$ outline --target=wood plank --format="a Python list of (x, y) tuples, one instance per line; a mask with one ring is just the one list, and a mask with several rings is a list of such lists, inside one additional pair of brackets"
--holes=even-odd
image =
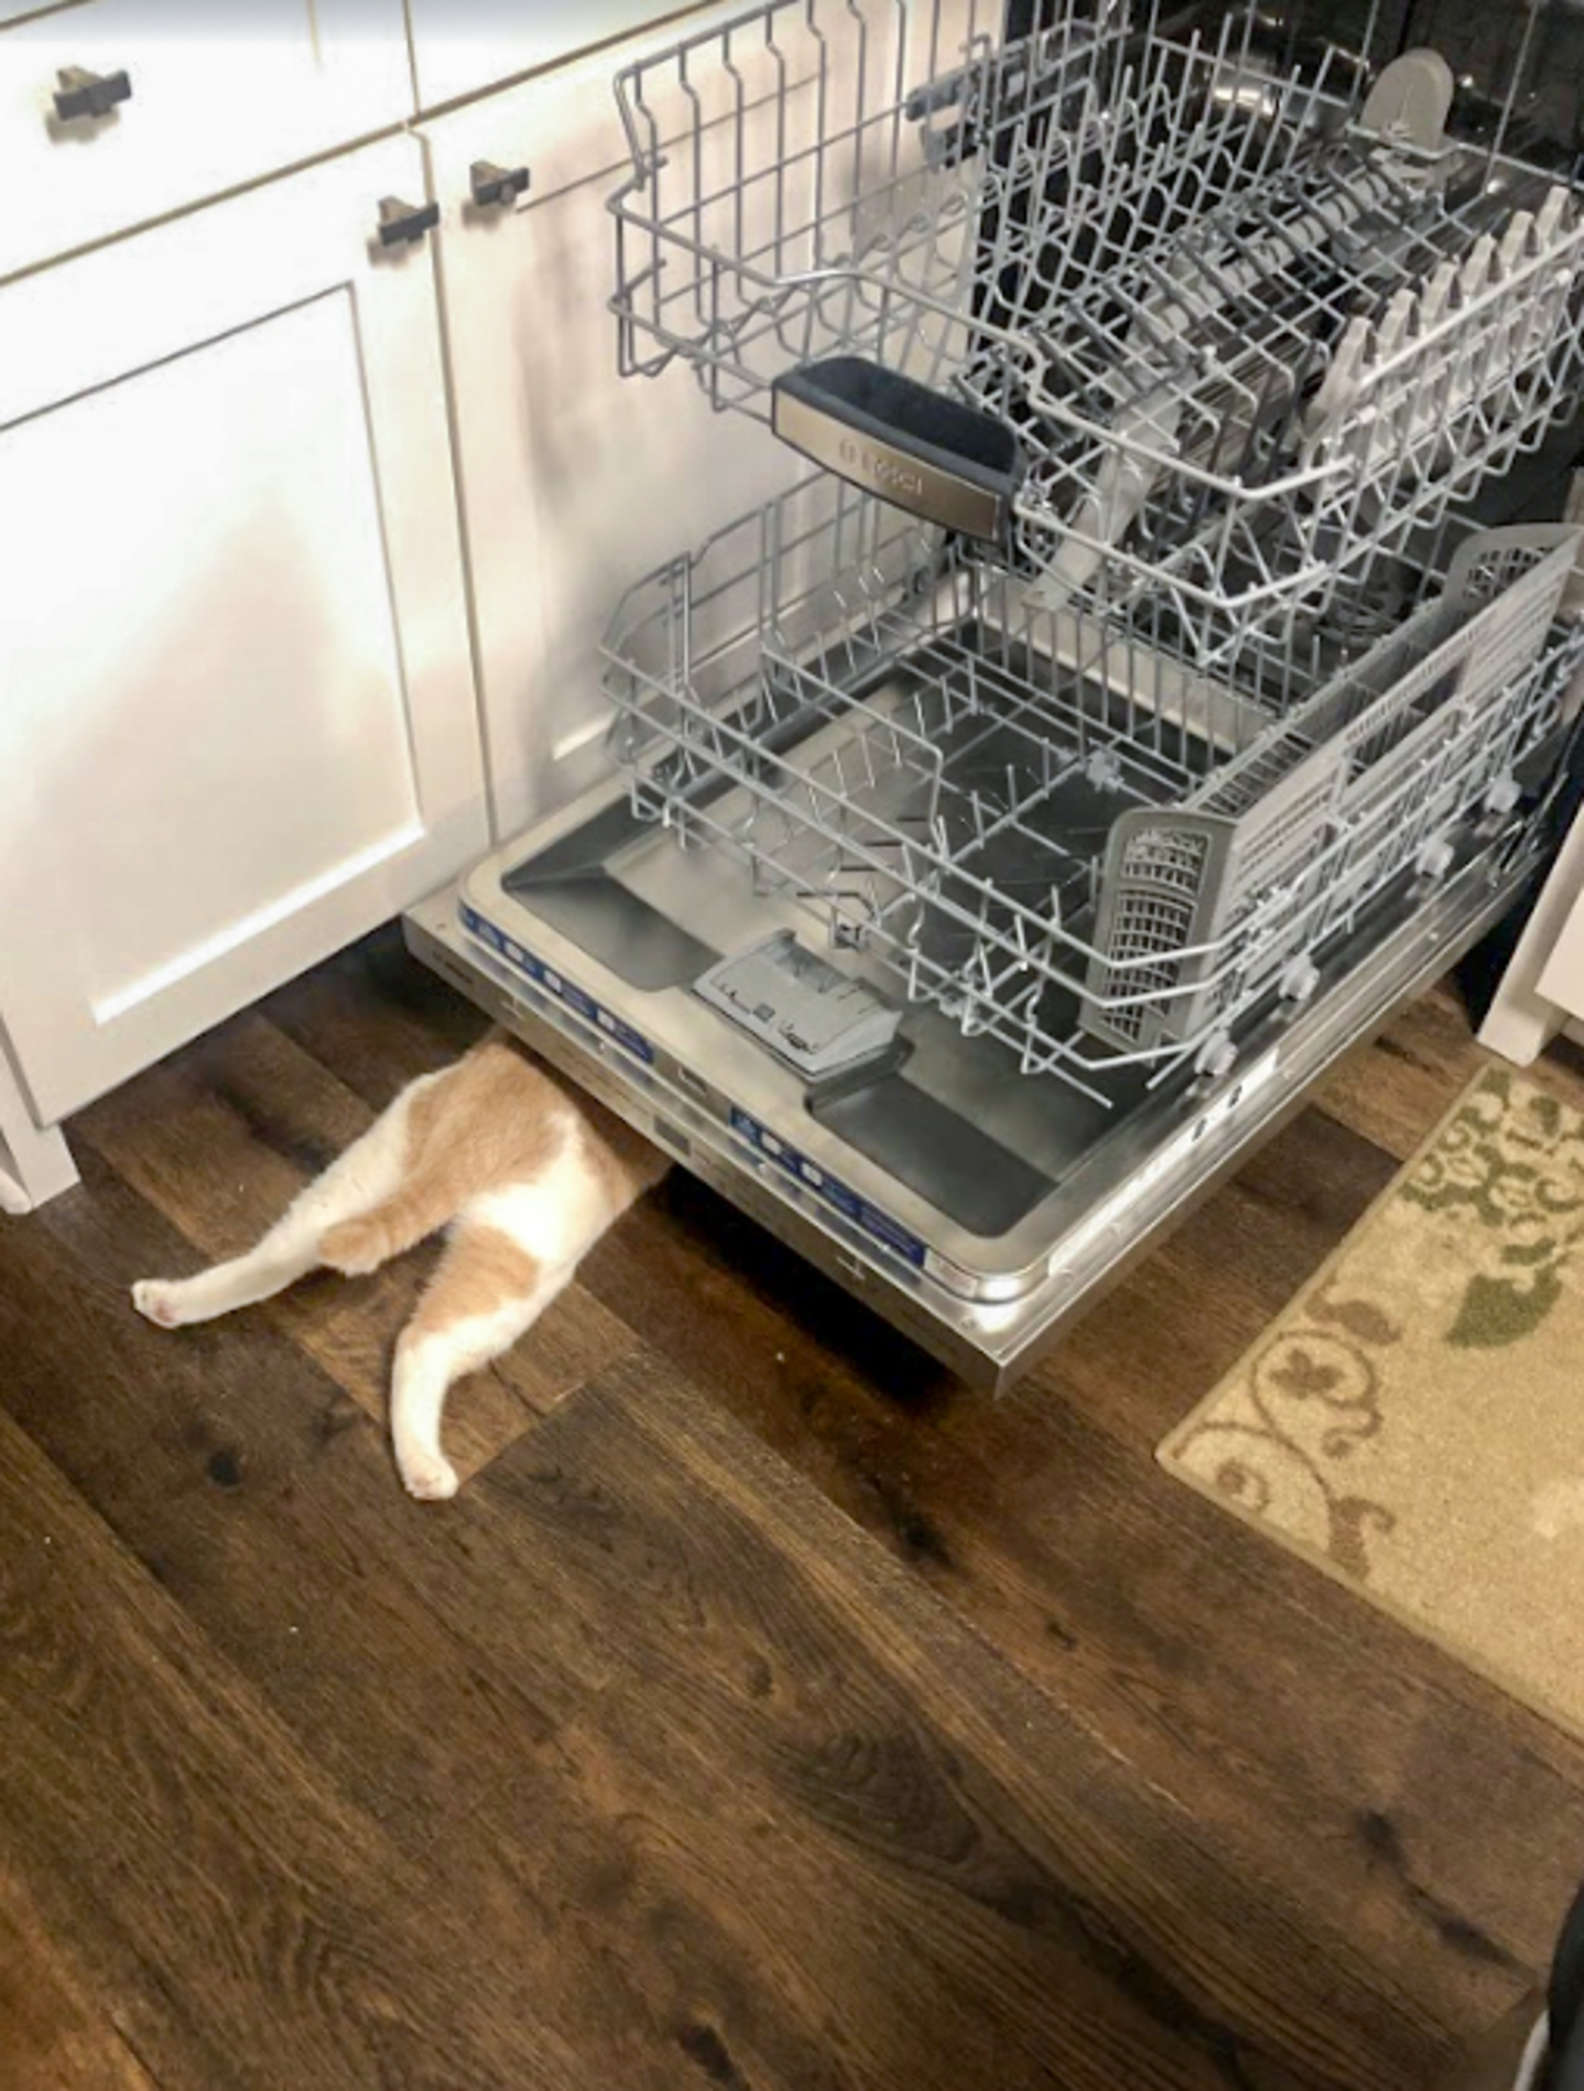
[[(162, 1373), (160, 1338), (123, 1307), (123, 1268), (165, 1245), (167, 1227), (92, 1154), (83, 1193), (49, 1211), (50, 1230), (0, 1237), (0, 1345), (18, 1364), (3, 1398), (273, 1710), (423, 1874), (426, 1907), (456, 1913), (511, 1960), (514, 1990), (577, 2051), (582, 2082), (670, 2090), (695, 2032), (709, 2061), (701, 2014), (764, 2064), (754, 2082), (812, 2091), (845, 2083), (825, 2054), (820, 2028), (806, 2025), (721, 1916), (713, 1883), (706, 1898), (690, 1856), (609, 1805), (614, 1744), (594, 1711), (617, 1683), (619, 1624), (568, 1602), (560, 1553), (479, 1485), (437, 1515), (403, 1496), (368, 1420), (278, 1334), (259, 1339), (239, 1371), (195, 1357)], [(641, 1691), (623, 1716), (625, 1730), (648, 1733), (653, 1711)], [(222, 1427), (223, 1479), (211, 1450)]]
[[(83, 1188), (46, 1209), (37, 1226), (0, 1233), (0, 1348), (16, 1362), (0, 1388), (0, 1400), (172, 1594), (267, 1692), (290, 1691), (294, 1720), (327, 1751), (341, 1731), (333, 1716), (342, 1696), (361, 1682), (369, 1695), (353, 1705), (358, 1721), (378, 1721), (379, 1705), (409, 1721), (439, 1787), (455, 1769), (446, 1747), (446, 1689), (469, 1701), (474, 1683), (454, 1671), (447, 1652), (466, 1625), (490, 1636), (497, 1626), (494, 1592), (483, 1590), (479, 1533), (413, 1504), (402, 1492), (380, 1428), (279, 1330), (263, 1322), (239, 1340), (240, 1322), (195, 1328), (178, 1344), (133, 1313), (124, 1294), (128, 1270), (173, 1250), (173, 1228), (89, 1150)], [(504, 1714), (526, 1737), (548, 1733), (610, 1679), (609, 1658), (555, 1613), (530, 1648), (511, 1640), (513, 1689)], [(338, 1775), (361, 1777), (362, 1740), (354, 1724), (348, 1756), (332, 1759)], [(518, 1564), (508, 1549), (487, 1565), (508, 1584)], [(427, 1603), (414, 1609), (415, 1578), (423, 1578)]]
[(8, 2091), (158, 2091), (158, 2087), (115, 2026), (111, 2012), (94, 1999), (58, 1938), (51, 1936), (19, 1876), (0, 1866), (0, 2079)]
[(10, 1419), (0, 1415), (0, 1499), (7, 1538), (0, 1565), (8, 1660), (0, 1667), (0, 1858), (23, 1877), (50, 1930), (74, 1940), (91, 1981), (128, 1999), (128, 2036), (165, 2091), (309, 2087), (567, 2085), (576, 2082), (548, 2029), (517, 2008), (514, 1970), (458, 1907), (439, 1907), (373, 1820), (332, 1788), (255, 1694), (247, 1689)]
[[(249, 1245), (308, 1181), (367, 1127), (374, 1115), (367, 1104), (261, 1017), (249, 1013), (82, 1114), (73, 1130), (157, 1206), (207, 1258), (218, 1259)], [(575, 1285), (548, 1312), (531, 1340), (457, 1388), (447, 1412), (448, 1449), (466, 1479), (570, 1390), (633, 1345), (632, 1332)], [(291, 1336), (372, 1418), (384, 1419), (391, 1348), (433, 1260), (433, 1247), (354, 1283), (321, 1274), (227, 1326), (273, 1325)]]
[[(1444, 983), (1405, 1008), (1376, 1040), (1349, 1055), (1328, 1078), (1316, 1096), (1317, 1108), (1401, 1160), (1414, 1153), (1462, 1088), (1483, 1066), (1507, 1064), (1478, 1045), (1455, 991)], [(1560, 1040), (1526, 1074), (1577, 1108), (1584, 1109), (1584, 1078), (1578, 1053)]]
[[(190, 1419), (210, 1377), (198, 1361), (163, 1374), (161, 1340), (121, 1304), (119, 1259), (146, 1254), (162, 1224), (92, 1156), (85, 1190), (1, 1244), (0, 1344), (19, 1366), (5, 1396), (158, 1573), (165, 1604), (181, 1603), (341, 1792), (358, 1792), (400, 1864), (424, 1867), (426, 1917), (462, 1916), (477, 1960), (512, 1976), (591, 2082), (674, 2084), (698, 2076), (771, 2087), (1103, 2086), (1394, 2085), (1441, 2050), (1440, 2030), (1380, 1984), (1346, 1937), (1314, 1928), (1295, 1881), (1254, 1886), (1225, 1867), (1191, 1817), (1027, 1685), (779, 1463), (648, 1358), (570, 1400), (438, 1517), (399, 1497), (367, 1422), (318, 1427), (336, 1392), (277, 1335), (206, 1394), (241, 1450), (235, 1483), (218, 1482)], [(120, 1631), (80, 1592), (75, 1626), (115, 1649)], [(456, 1940), (434, 1946), (437, 1979), (447, 1976)]]
[(1111, 1431), (1148, 1456), (1157, 1444), (1232, 1366), (1393, 1179), (1396, 1163), (1381, 1148), (1312, 1108), (1294, 1119), (1120, 1287), (1077, 1322), (1062, 1344), (1029, 1379), (1028, 1398), (1058, 1386), (1086, 1396)]
[(625, 1806), (664, 1812), (666, 1832), (721, 1866), (752, 1840), (755, 1864), (734, 1869), (742, 1917), (815, 1970), (832, 2021), (852, 2028), (851, 2062), (866, 2022), (908, 2045), (866, 2054), (864, 2080), (1184, 2086), (1214, 2082), (1406, 2083), (1437, 2059), (1443, 2042), (1402, 1997), (1384, 1995), (1346, 1937), (1315, 1932), (1298, 1892), (1259, 1892), (1227, 1871), (1190, 1816), (1135, 1776), (1130, 1764), (1026, 1683), (924, 1588), (732, 1421), (674, 1377), (635, 1358), (616, 1368), (491, 1469), (488, 1492), (512, 1497), (562, 1561), (567, 1600), (621, 1624), (620, 1651), (646, 1719), (616, 1754)]
[(589, 1283), (665, 1353), (891, 1547), (1021, 1669), (1214, 1831), (1229, 1865), (1250, 1881), (1278, 1882), (1299, 1870), (1316, 1916), (1352, 1931), (1385, 1980), (1461, 2036), (1478, 2031), (1542, 1965), (1584, 1833), (1584, 1758), (1578, 1747), (1417, 1639), (1162, 1475), (1151, 1457), (1157, 1436), (1213, 1382), (1389, 1178), (1391, 1159), (1308, 1113), (1075, 1331), (1031, 1384), (1001, 1405), (970, 1395), (789, 1253), (683, 1178), (585, 1267)]

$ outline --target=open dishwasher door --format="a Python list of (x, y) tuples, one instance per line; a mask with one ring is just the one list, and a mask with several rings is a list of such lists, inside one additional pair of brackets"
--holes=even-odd
[(1324, 1071), (1503, 915), (1540, 860), (1547, 796), (1578, 705), (1577, 532), (1558, 525), (1480, 529), (1478, 513), (1578, 410), (1584, 387), (1584, 208), (1554, 171), (1445, 133), (1435, 64), (1396, 75), (1337, 56), (1278, 70), (1237, 9), (1209, 37), (1167, 30), (1155, 9), (1049, 7), (1025, 36), (985, 35), (971, 0), (773, 0), (631, 69), (617, 82), (635, 166), (617, 198), (617, 317), (624, 370), (691, 363), (717, 405), (761, 419), (820, 468), (779, 499), (637, 583), (614, 612), (604, 651), (615, 778), (514, 841), (407, 921), (416, 952), (669, 1152), (972, 1380), (999, 1386), (1302, 1098)]

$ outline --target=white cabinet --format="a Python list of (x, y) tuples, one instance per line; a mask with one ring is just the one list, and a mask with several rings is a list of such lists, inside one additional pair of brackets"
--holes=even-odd
[(1530, 1064), (1564, 1025), (1576, 1034), (1584, 1020), (1584, 813), (1574, 818), (1525, 923), (1478, 1035), (1482, 1045), (1519, 1065)]
[(1573, 1019), (1584, 1019), (1584, 897), (1575, 895), (1573, 903), (1539, 979), (1538, 990), (1541, 996)]
[(0, 222), (0, 277), (392, 126), (413, 112), (402, 0), (247, 0), (247, 5), (171, 6), (171, 0), (78, 0), (78, 4), (42, 8), (0, 0), (0, 190), (8, 201)]
[[(425, 127), (434, 193), (443, 205), (442, 272), (460, 478), (494, 813), (503, 836), (582, 789), (600, 773), (607, 708), (600, 689), (599, 641), (623, 592), (635, 581), (791, 481), (799, 465), (764, 429), (740, 416), (713, 414), (690, 370), (675, 366), (656, 379), (619, 378), (612, 316), (613, 232), (607, 202), (627, 163), (610, 77), (634, 45), (483, 99)], [(533, 186), (506, 209), (463, 209), (472, 162), (529, 167)]]
[[(689, 12), (691, 0), (581, 0), (581, 5), (535, 4), (535, 0), (407, 0), (414, 68), (421, 107), (433, 108), (530, 71), (546, 68), (595, 46), (644, 31)], [(687, 33), (686, 22), (677, 24), (675, 34)]]
[(0, 758), (8, 801), (0, 832), (0, 1019), (38, 1124), (43, 1126), (398, 910), (460, 868), (487, 840), (431, 253), (425, 241), (385, 252), (373, 235), (382, 196), (422, 197), (421, 148), (406, 137), (372, 145), (0, 289), (0, 677)]

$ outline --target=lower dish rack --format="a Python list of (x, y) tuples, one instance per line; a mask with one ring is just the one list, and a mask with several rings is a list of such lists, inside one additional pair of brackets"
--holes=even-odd
[(640, 584), (623, 603), (605, 645), (615, 751), (630, 772), (633, 810), (671, 829), (680, 847), (716, 847), (745, 866), (757, 891), (800, 904), (833, 948), (860, 952), (901, 994), (1009, 1047), (1024, 1074), (1055, 1075), (1100, 1101), (1188, 1062), (1220, 1074), (1235, 1060), (1238, 1026), (1275, 996), (1301, 1003), (1314, 984), (1316, 956), (1404, 884), (1435, 882), (1482, 829), (1493, 833), (1519, 802), (1525, 768), (1556, 744), (1584, 639), (1560, 611), (1581, 533), (1564, 525), (1470, 533), (1454, 551), (1442, 582), (1407, 619), (1352, 662), (1245, 649), (1238, 683), (1209, 680), (1176, 643), (1167, 604), (1134, 601), (1126, 620), (1040, 603), (1015, 575), (873, 498), (821, 475)]

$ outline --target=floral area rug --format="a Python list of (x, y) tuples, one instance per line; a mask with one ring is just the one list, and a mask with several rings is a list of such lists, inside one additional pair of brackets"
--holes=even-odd
[(1510, 1070), (1490, 1068), (1480, 1075), (1316, 1278), (1158, 1452), (1165, 1468), (1358, 1591), (1572, 1732), (1584, 1736), (1584, 1116)]

